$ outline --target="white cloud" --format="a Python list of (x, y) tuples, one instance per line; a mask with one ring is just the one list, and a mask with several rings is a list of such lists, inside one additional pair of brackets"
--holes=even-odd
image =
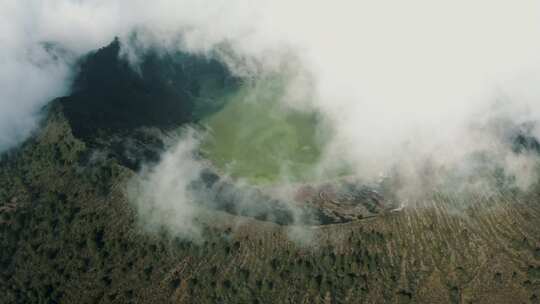
[[(539, 86), (540, 64), (540, 2), (532, 0), (478, 0), (428, 1), (366, 0), (358, 1), (216, 0), (149, 1), (136, 0), (96, 1), (72, 0), (4, 0), (0, 5), (0, 151), (21, 142), (36, 125), (36, 111), (52, 98), (68, 91), (72, 59), (108, 43), (117, 35), (125, 40), (134, 30), (139, 31), (140, 44), (165, 49), (186, 49), (196, 52), (209, 52), (222, 43), (229, 43), (237, 57), (249, 58), (272, 70), (287, 65), (290, 55), (311, 80), (299, 79), (292, 82), (287, 102), (298, 102), (297, 96), (314, 96), (313, 103), (331, 123), (336, 133), (328, 148), (326, 160), (330, 162), (338, 158), (347, 160), (360, 176), (374, 177), (400, 163), (423, 162), (423, 156), (456, 165), (464, 154), (486, 147), (484, 142), (469, 134), (470, 119), (481, 120), (500, 115), (519, 122), (540, 120)], [(150, 182), (166, 193), (183, 189), (162, 188), (174, 182), (167, 179), (169, 167), (185, 168), (189, 163), (181, 163), (167, 154), (155, 171), (162, 171), (163, 176), (151, 175)], [(73, 56), (68, 60), (57, 60), (43, 48), (43, 42), (54, 43)], [(493, 99), (501, 95), (508, 96), (508, 103), (488, 115)], [(514, 168), (522, 167), (523, 159), (502, 158)], [(249, 68), (227, 58), (228, 62), (240, 69)], [(164, 198), (166, 207), (175, 208)], [(539, 137), (540, 128), (532, 131)], [(172, 193), (181, 198), (185, 193)], [(159, 194), (150, 199), (160, 200)]]

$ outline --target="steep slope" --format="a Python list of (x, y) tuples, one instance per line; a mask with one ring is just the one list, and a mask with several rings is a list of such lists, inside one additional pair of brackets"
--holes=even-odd
[[(83, 58), (79, 64), (79, 71), (72, 84), (72, 94), (58, 99), (63, 107), (63, 112), (71, 127), (74, 135), (94, 148), (107, 148), (119, 158), (129, 167), (136, 168), (141, 160), (145, 160), (144, 155), (128, 155), (137, 152), (126, 146), (125, 136), (137, 138), (134, 133), (145, 127), (159, 128), (161, 130), (172, 130), (183, 124), (197, 122), (206, 114), (218, 110), (222, 105), (217, 97), (237, 88), (240, 80), (232, 76), (222, 64), (212, 58), (184, 53), (158, 53), (152, 50), (147, 50), (134, 67), (121, 54), (120, 41), (116, 40), (109, 45)], [(147, 153), (150, 158), (155, 157), (146, 141), (141, 153)], [(158, 143), (154, 142), (151, 148), (157, 148)]]
[[(47, 109), (48, 115), (40, 131), (17, 150), (3, 155), (0, 164), (0, 303), (380, 303), (540, 303), (540, 190), (526, 196), (512, 193), (472, 197), (459, 209), (453, 207), (461, 197), (438, 197), (397, 212), (389, 212), (377, 217), (333, 225), (316, 226), (300, 229), (210, 209), (198, 218), (203, 231), (202, 239), (185, 240), (164, 228), (154, 234), (146, 231), (138, 223), (136, 211), (127, 199), (125, 188), (141, 162), (157, 158), (164, 144), (156, 135), (174, 126), (156, 126), (143, 115), (140, 121), (122, 123), (122, 116), (101, 115), (105, 106), (99, 102), (116, 98), (87, 93), (82, 89), (78, 93), (51, 103)], [(192, 119), (185, 108), (172, 118)], [(150, 101), (140, 96), (148, 84), (143, 81), (141, 90), (134, 93), (145, 103)], [(71, 108), (81, 99), (86, 103), (82, 108)], [(115, 85), (107, 90), (117, 90)]]

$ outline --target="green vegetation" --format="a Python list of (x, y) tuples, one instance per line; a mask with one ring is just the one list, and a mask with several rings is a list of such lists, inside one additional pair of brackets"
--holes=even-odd
[[(103, 125), (94, 119), (105, 109), (98, 105), (80, 107), (57, 100), (50, 105), (47, 119), (36, 134), (16, 150), (0, 156), (0, 303), (491, 303), (540, 303), (540, 189), (534, 189), (527, 195), (504, 189), (493, 197), (471, 197), (469, 202), (455, 202), (458, 193), (452, 196), (438, 194), (429, 200), (408, 206), (404, 210), (345, 224), (308, 227), (305, 242), (292, 242), (290, 227), (208, 209), (196, 219), (201, 231), (200, 239), (183, 239), (165, 227), (158, 227), (152, 232), (142, 229), (135, 209), (126, 196), (126, 185), (135, 173), (137, 161), (152, 159), (163, 149), (161, 133), (143, 131), (149, 122), (144, 115), (138, 116), (143, 122), (126, 121), (120, 132), (109, 122)], [(232, 159), (243, 157), (244, 149), (261, 154), (255, 158), (245, 158), (245, 166), (232, 172), (259, 182), (267, 182), (279, 178), (283, 172), (269, 156), (274, 155), (282, 161), (288, 160), (295, 179), (306, 178), (320, 156), (322, 139), (313, 126), (318, 124), (316, 115), (281, 111), (276, 100), (282, 95), (280, 82), (276, 79), (239, 92), (223, 111), (207, 119), (216, 136), (203, 144), (210, 158), (225, 170)], [(73, 124), (74, 111), (95, 125), (85, 126)], [(253, 137), (267, 150), (258, 150), (248, 140)], [(256, 176), (245, 171), (250, 166), (260, 166)], [(92, 101), (89, 96), (75, 97), (71, 102)], [(105, 128), (105, 135), (89, 132)], [(248, 103), (258, 95), (263, 102)], [(459, 210), (448, 208), (455, 203), (462, 205)], [(198, 98), (212, 98), (206, 94), (199, 94)], [(102, 71), (95, 71), (100, 82)], [(235, 123), (230, 126), (225, 123), (229, 119)], [(211, 88), (212, 82), (202, 81)], [(256, 128), (246, 130), (253, 123)]]
[(294, 243), (289, 239), (287, 228), (246, 218), (238, 223), (233, 216), (213, 211), (199, 220), (203, 238), (196, 240), (181, 239), (164, 229), (152, 234), (140, 229), (135, 212), (125, 197), (124, 184), (135, 173), (119, 163), (115, 156), (85, 157), (92, 150), (73, 136), (60, 108), (54, 106), (44, 129), (15, 154), (4, 156), (0, 166), (0, 292), (2, 303), (307, 303), (511, 303), (538, 303), (540, 286), (540, 243), (538, 195), (522, 198), (523, 203), (500, 201), (478, 201), (460, 215), (444, 210), (446, 199), (441, 197), (431, 205), (369, 220), (342, 225), (331, 225), (313, 229), (313, 242), (307, 245)]

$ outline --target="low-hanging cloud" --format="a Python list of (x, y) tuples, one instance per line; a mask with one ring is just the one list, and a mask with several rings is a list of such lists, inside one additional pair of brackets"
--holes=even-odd
[[(356, 175), (372, 181), (396, 169), (412, 182), (402, 190), (407, 193), (421, 185), (427, 163), (436, 168), (437, 175), (451, 171), (465, 176), (475, 168), (471, 163), (471, 156), (488, 151), (488, 156), (496, 165), (506, 168), (520, 187), (526, 188), (535, 181), (536, 154), (516, 153), (497, 129), (518, 129), (529, 123), (528, 135), (539, 138), (540, 98), (540, 2), (531, 0), (503, 1), (421, 1), (352, 1), (346, 0), (327, 2), (271, 0), (220, 0), (144, 1), (140, 0), (92, 1), (53, 0), (49, 2), (8, 0), (0, 4), (0, 144), (0, 152), (22, 141), (36, 125), (38, 109), (52, 98), (68, 93), (74, 62), (88, 52), (103, 46), (118, 36), (123, 43), (123, 54), (136, 65), (139, 48), (151, 48), (165, 51), (184, 50), (217, 56), (240, 76), (249, 77), (260, 73), (285, 71), (293, 76), (281, 101), (287, 106), (319, 111), (332, 130), (332, 138), (326, 144), (320, 168), (333, 167), (336, 162), (347, 164)], [(189, 164), (175, 161), (171, 155), (190, 158), (181, 145), (163, 156), (163, 163), (153, 169), (154, 191), (162, 189), (171, 166), (182, 168)], [(153, 200), (162, 201), (165, 211), (175, 205), (157, 191)], [(171, 197), (186, 199), (189, 195), (172, 193)], [(188, 136), (185, 145), (192, 148), (194, 139)], [(130, 48), (135, 32), (137, 48)]]
[(137, 177), (132, 180), (128, 188), (129, 199), (136, 205), (140, 222), (148, 229), (155, 231), (165, 227), (186, 237), (197, 239), (201, 236), (200, 226), (194, 221), (201, 211), (194, 202), (196, 198), (190, 189), (190, 185), (198, 180), (201, 172), (204, 168), (204, 164), (195, 158), (198, 142), (195, 130), (187, 128), (180, 136), (177, 143), (162, 155), (160, 163), (155, 166), (144, 168)]

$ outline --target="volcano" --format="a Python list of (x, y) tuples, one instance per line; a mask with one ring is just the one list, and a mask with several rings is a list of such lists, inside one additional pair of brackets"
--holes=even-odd
[[(280, 75), (255, 81), (233, 75), (222, 62), (212, 57), (180, 52), (164, 54), (149, 50), (135, 69), (121, 54), (121, 43), (117, 40), (80, 60), (70, 95), (54, 99), (44, 108), (41, 128), (20, 146), (1, 155), (0, 166), (0, 295), (3, 303), (466, 303), (540, 303), (540, 188), (524, 193), (502, 186), (497, 193), (462, 196), (458, 193), (437, 193), (408, 206), (392, 189), (398, 179), (385, 179), (377, 183), (365, 183), (343, 168), (320, 175), (314, 166), (322, 155), (327, 130), (315, 111), (283, 112), (274, 101), (280, 95)], [(190, 239), (164, 224), (145, 222), (126, 190), (139, 175), (161, 163), (180, 133), (188, 127), (202, 133), (201, 145), (192, 154), (193, 159), (204, 165), (189, 185), (199, 235)], [(524, 132), (512, 137), (517, 150), (537, 151), (539, 144)]]

